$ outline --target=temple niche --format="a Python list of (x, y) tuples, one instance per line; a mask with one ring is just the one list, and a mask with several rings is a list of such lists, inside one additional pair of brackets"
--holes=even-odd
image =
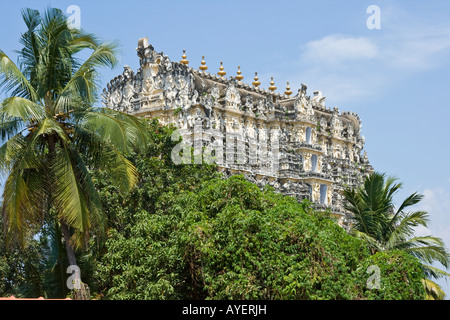
[(123, 73), (111, 80), (103, 91), (102, 97), (104, 106), (142, 117), (158, 117), (163, 124), (174, 124), (179, 130), (184, 142), (196, 147), (215, 148), (215, 162), (225, 175), (242, 174), (250, 181), (260, 186), (270, 185), (280, 192), (295, 197), (300, 201), (307, 198), (319, 209), (329, 209), (344, 223), (346, 219), (342, 194), (346, 187), (355, 187), (362, 182), (364, 176), (373, 171), (364, 149), (365, 138), (361, 135), (361, 119), (353, 112), (340, 112), (338, 108), (329, 108), (321, 91), (315, 90), (312, 97), (308, 95), (307, 84), (302, 84), (294, 97), (288, 84), (284, 93), (277, 92), (273, 78), (267, 90), (262, 88), (256, 73), (252, 84), (246, 84), (239, 66), (236, 75), (227, 77), (222, 62), (217, 74), (208, 73), (204, 56), (198, 68), (190, 67), (184, 51), (181, 61), (172, 61), (162, 52), (157, 52), (145, 37), (138, 41), (137, 53), (141, 67), (135, 72), (125, 65)]

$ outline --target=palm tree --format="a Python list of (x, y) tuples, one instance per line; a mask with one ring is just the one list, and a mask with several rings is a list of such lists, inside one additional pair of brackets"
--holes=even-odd
[[(94, 35), (68, 27), (67, 19), (59, 9), (48, 8), (42, 16), (38, 11), (30, 9), (23, 10), (22, 15), (28, 30), (19, 38), (23, 48), (18, 52), (18, 66), (0, 49), (0, 86), (7, 95), (0, 103), (0, 133), (2, 144), (0, 148), (0, 172), (6, 178), (2, 199), (4, 204), (2, 212), (9, 244), (18, 243), (22, 245), (39, 230), (46, 220), (51, 219), (58, 222), (65, 243), (69, 264), (77, 265), (75, 251), (86, 243), (93, 228), (100, 232), (104, 229), (106, 221), (101, 209), (100, 202), (90, 174), (91, 170), (107, 170), (123, 192), (127, 192), (135, 185), (137, 174), (135, 167), (124, 155), (134, 144), (143, 146), (144, 130), (142, 124), (136, 118), (111, 109), (94, 107), (94, 103), (98, 100), (98, 68), (116, 66), (116, 43), (99, 41)], [(79, 53), (90, 49), (90, 55), (85, 61), (79, 60)]]
[(442, 299), (446, 296), (440, 287), (428, 278), (450, 277), (448, 273), (430, 265), (437, 261), (447, 268), (450, 262), (450, 256), (441, 238), (430, 236), (415, 236), (415, 227), (420, 226), (427, 227), (429, 213), (422, 211), (409, 212), (405, 210), (423, 200), (423, 195), (414, 193), (407, 197), (397, 209), (394, 205), (393, 197), (401, 187), (402, 183), (395, 183), (396, 179), (380, 173), (371, 173), (360, 187), (356, 189), (348, 189), (344, 190), (344, 196), (348, 203), (344, 206), (352, 215), (352, 225), (351, 232), (356, 236), (366, 241), (373, 254), (379, 251), (396, 250), (401, 250), (416, 257), (422, 261), (422, 267), (425, 276), (424, 285), (429, 298)]

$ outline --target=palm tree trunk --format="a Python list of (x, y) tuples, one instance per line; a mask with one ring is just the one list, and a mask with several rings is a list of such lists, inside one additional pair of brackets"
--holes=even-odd
[[(67, 225), (64, 221), (60, 220), (61, 229), (66, 247), (67, 256), (68, 260), (70, 266), (74, 266), (78, 267), (77, 263), (74, 249), (70, 242), (70, 233), (69, 229)], [(88, 300), (90, 295), (90, 291), (88, 285), (81, 281), (81, 275), (78, 273), (80, 288), (75, 288), (74, 292), (74, 299), (79, 300)]]
[(64, 240), (66, 248), (69, 265), (76, 266), (77, 266), (77, 263), (74, 250), (71, 244), (70, 243), (70, 233), (68, 227), (66, 223), (60, 220), (60, 225)]

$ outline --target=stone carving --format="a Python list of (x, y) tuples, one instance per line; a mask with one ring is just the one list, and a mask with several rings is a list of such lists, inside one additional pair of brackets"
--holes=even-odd
[(107, 87), (110, 90), (104, 89), (102, 94), (103, 104), (114, 105), (118, 109), (122, 111), (131, 111), (132, 109), (133, 98), (134, 98), (136, 92), (136, 78), (134, 73), (129, 66), (124, 66), (124, 70), (123, 74), (118, 76), (109, 83)]
[(266, 110), (266, 99), (262, 99), (257, 102), (256, 110), (255, 115), (260, 118), (265, 118)]
[(240, 107), (240, 95), (233, 83), (229, 83), (231, 84), (227, 87), (225, 94), (226, 107), (237, 109)]
[(349, 139), (353, 138), (354, 132), (354, 128), (352, 124), (350, 123), (349, 122), (347, 129), (347, 135)]
[(325, 97), (323, 96), (321, 91), (314, 91), (314, 95), (311, 99), (311, 103), (314, 107), (321, 108), (325, 108)]
[(214, 100), (218, 102), (218, 101), (220, 97), (220, 91), (218, 87), (216, 86), (218, 85), (214, 85), (211, 89), (211, 96), (212, 96)]
[(342, 120), (340, 120), (338, 116), (338, 112), (336, 108), (333, 111), (333, 115), (332, 115), (330, 127), (331, 129), (331, 133), (336, 136), (339, 137), (342, 135), (343, 128), (343, 124)]
[(312, 200), (316, 202), (319, 200), (320, 196), (320, 184), (316, 183), (314, 183), (312, 189), (313, 189), (312, 192)]
[(319, 131), (321, 132), (325, 132), (327, 127), (327, 121), (323, 115), (320, 119), (319, 126)]
[[(223, 148), (223, 158), (217, 162), (219, 169), (228, 174), (244, 173), (247, 178), (261, 186), (269, 184), (285, 194), (293, 195), (299, 200), (312, 196), (314, 203), (320, 202), (320, 184), (327, 185), (326, 203), (336, 214), (344, 214), (342, 192), (345, 183), (354, 188), (363, 176), (372, 170), (366, 152), (362, 155), (365, 139), (360, 133), (361, 123), (359, 116), (352, 112), (339, 113), (337, 107), (332, 110), (325, 107), (325, 98), (320, 91), (315, 91), (311, 99), (307, 94), (307, 86), (303, 83), (294, 99), (272, 93), (237, 82), (234, 78), (222, 79), (204, 72), (198, 72), (178, 62), (173, 62), (162, 52), (156, 52), (144, 37), (139, 42), (137, 50), (140, 66), (136, 73), (129, 67), (125, 65), (123, 73), (110, 81), (102, 92), (102, 103), (107, 107), (148, 117), (157, 117), (165, 123), (172, 123), (180, 129), (185, 143), (194, 143), (193, 132), (201, 128), (205, 133), (202, 139)], [(228, 135), (232, 135), (235, 142), (233, 149), (238, 148), (244, 162), (237, 163), (232, 160), (240, 157), (226, 157)], [(307, 127), (311, 128), (311, 143), (305, 143)], [(317, 156), (316, 170), (312, 170), (312, 154)]]

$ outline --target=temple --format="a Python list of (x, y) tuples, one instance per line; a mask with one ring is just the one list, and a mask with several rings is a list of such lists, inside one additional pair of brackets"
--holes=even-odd
[(184, 163), (197, 163), (212, 158), (224, 175), (242, 174), (250, 181), (260, 186), (269, 185), (284, 194), (296, 197), (300, 201), (307, 198), (319, 209), (328, 209), (339, 218), (340, 224), (345, 224), (347, 216), (344, 207), (342, 192), (347, 187), (357, 187), (362, 181), (364, 176), (373, 171), (366, 154), (363, 150), (365, 140), (361, 133), (361, 119), (354, 112), (344, 112), (326, 107), (325, 98), (320, 91), (314, 91), (312, 97), (307, 95), (307, 86), (303, 84), (294, 96), (288, 84), (284, 93), (278, 93), (273, 78), (267, 90), (261, 87), (256, 73), (251, 85), (243, 82), (243, 77), (239, 66), (235, 76), (227, 77), (222, 62), (217, 74), (208, 73), (204, 56), (197, 70), (191, 67), (184, 51), (180, 62), (172, 61), (162, 52), (157, 52), (148, 42), (148, 38), (140, 38), (137, 51), (141, 67), (135, 72), (125, 65), (123, 73), (111, 80), (103, 91), (102, 97), (104, 106), (138, 116), (152, 118), (157, 117), (162, 124), (174, 124), (183, 138), (182, 151), (184, 146), (194, 147), (194, 159), (189, 158), (190, 152), (175, 152), (176, 159)]

